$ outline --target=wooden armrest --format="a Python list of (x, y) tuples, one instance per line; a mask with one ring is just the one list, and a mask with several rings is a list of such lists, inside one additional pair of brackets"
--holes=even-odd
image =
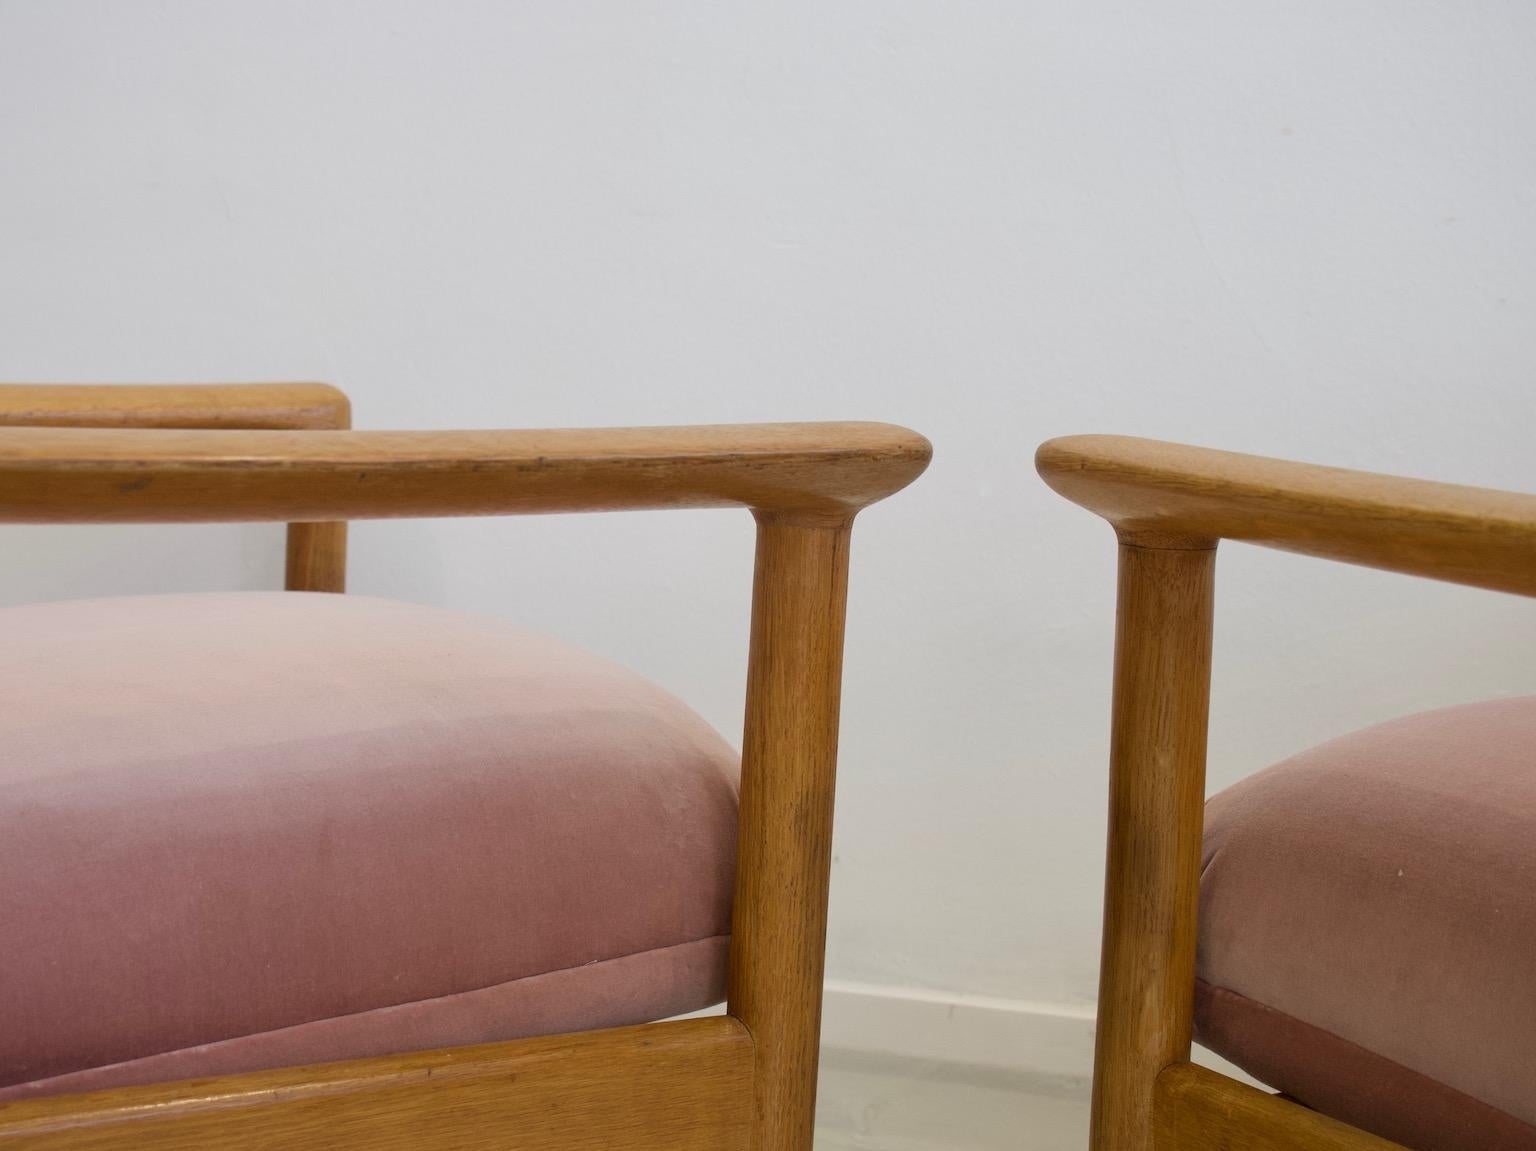
[(1048, 441), (1037, 451), (1036, 464), (1041, 475), (1056, 492), (1109, 520), (1125, 542), (1177, 546), (1208, 546), (1223, 537), (1397, 572), (1536, 596), (1536, 496), (1378, 475), (1127, 437), (1075, 436)]
[(155, 385), (0, 385), (0, 426), (134, 428), (266, 429), (343, 429), (350, 426), (350, 402), (345, 394), (332, 386), (315, 383), (261, 383), (249, 384)]
[(924, 437), (903, 428), (876, 423), (811, 423), (585, 430), (393, 432), (369, 431), (217, 431), (0, 428), (0, 522), (81, 522), (300, 521), (725, 506), (839, 519), (904, 487), (925, 469), (932, 449)]

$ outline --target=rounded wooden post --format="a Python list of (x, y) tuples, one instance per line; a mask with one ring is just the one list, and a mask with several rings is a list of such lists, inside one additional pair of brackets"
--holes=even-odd
[[(345, 593), (348, 530), (346, 521), (336, 522), (292, 522), (287, 527), (285, 583), (286, 591)], [(336, 429), (349, 429), (351, 425), (351, 403), (341, 392), (335, 392), (333, 405), (325, 411), (325, 421), (315, 426)]]
[(748, 1027), (755, 1044), (753, 1151), (811, 1151), (814, 1120), (848, 555), (851, 517), (833, 522), (759, 514), (742, 769), (739, 855), (729, 973), (729, 1013)]
[(1156, 548), (1123, 541), (1120, 550), (1111, 752), (1108, 851), (1091, 1141), (1092, 1151), (1153, 1151), (1153, 1082), (1164, 1066), (1186, 1060), (1190, 1052), (1212, 632), (1214, 544), (1207, 540), (1158, 540)]
[(287, 531), (285, 588), (290, 591), (345, 592), (347, 522), (321, 522), (317, 523), (289, 523)]

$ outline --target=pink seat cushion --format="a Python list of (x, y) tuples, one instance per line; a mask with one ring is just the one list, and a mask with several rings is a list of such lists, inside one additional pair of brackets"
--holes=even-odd
[(1536, 1147), (1536, 696), (1487, 702), (1410, 716), (1335, 740), (1253, 776), (1208, 801), (1201, 899), (1196, 1026), (1199, 1041), (1306, 1105), (1410, 1147), (1433, 1151), (1533, 1151)]
[(492, 619), (362, 597), (280, 593), (146, 597), (48, 604), (0, 609), (0, 1100), (639, 1022), (706, 1006), (721, 999), (735, 853), (737, 756), (714, 731), (670, 694), (612, 663)]

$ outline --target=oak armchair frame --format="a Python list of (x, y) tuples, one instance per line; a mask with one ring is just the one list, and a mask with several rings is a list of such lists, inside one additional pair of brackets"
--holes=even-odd
[(288, 521), (287, 586), (293, 590), (342, 591), (345, 566), (345, 520), (363, 518), (483, 515), (686, 507), (744, 507), (757, 521), (736, 882), (725, 1016), (0, 1104), (0, 1150), (255, 1148), (667, 1148), (673, 1151), (809, 1151), (813, 1126), (849, 538), (856, 512), (907, 485), (925, 469), (932, 449), (921, 435), (887, 424), (839, 423), (548, 431), (355, 432), (345, 395), (324, 385), (0, 387), (0, 432), (0, 523)]
[(1109, 836), (1091, 1138), (1092, 1151), (1216, 1151), (1229, 1148), (1279, 1151), (1402, 1151), (1394, 1144), (1190, 1063), (1211, 649), (1214, 563), (1217, 541), (1231, 539), (1375, 568), (1536, 597), (1536, 496), (1390, 477), (1124, 437), (1078, 436), (1048, 441), (1037, 451), (1037, 469), (1053, 490), (1110, 521), (1119, 539), (1119, 566), (1110, 770)]

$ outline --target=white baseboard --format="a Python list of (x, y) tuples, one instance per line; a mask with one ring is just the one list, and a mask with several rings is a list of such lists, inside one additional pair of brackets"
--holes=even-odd
[[(1036, 1151), (1079, 1151), (1086, 1146), (1094, 1035), (1093, 1008), (833, 980), (825, 985), (817, 1129), (817, 1151), (988, 1151), (1026, 1146)], [(1223, 1060), (1196, 1047), (1194, 1060), (1245, 1082), (1259, 1084)]]
[(1028, 1146), (1038, 1151), (1080, 1151), (1086, 1141), (1094, 1026), (1092, 1010), (1062, 1005), (834, 981), (825, 986), (817, 1122), (817, 1151), (981, 1151)]
[(1060, 1079), (1087, 1078), (1091, 1073), (1094, 1036), (1093, 1008), (829, 980), (824, 991), (822, 1038), (823, 1051), (887, 1057), (980, 1069), (996, 1073)]

